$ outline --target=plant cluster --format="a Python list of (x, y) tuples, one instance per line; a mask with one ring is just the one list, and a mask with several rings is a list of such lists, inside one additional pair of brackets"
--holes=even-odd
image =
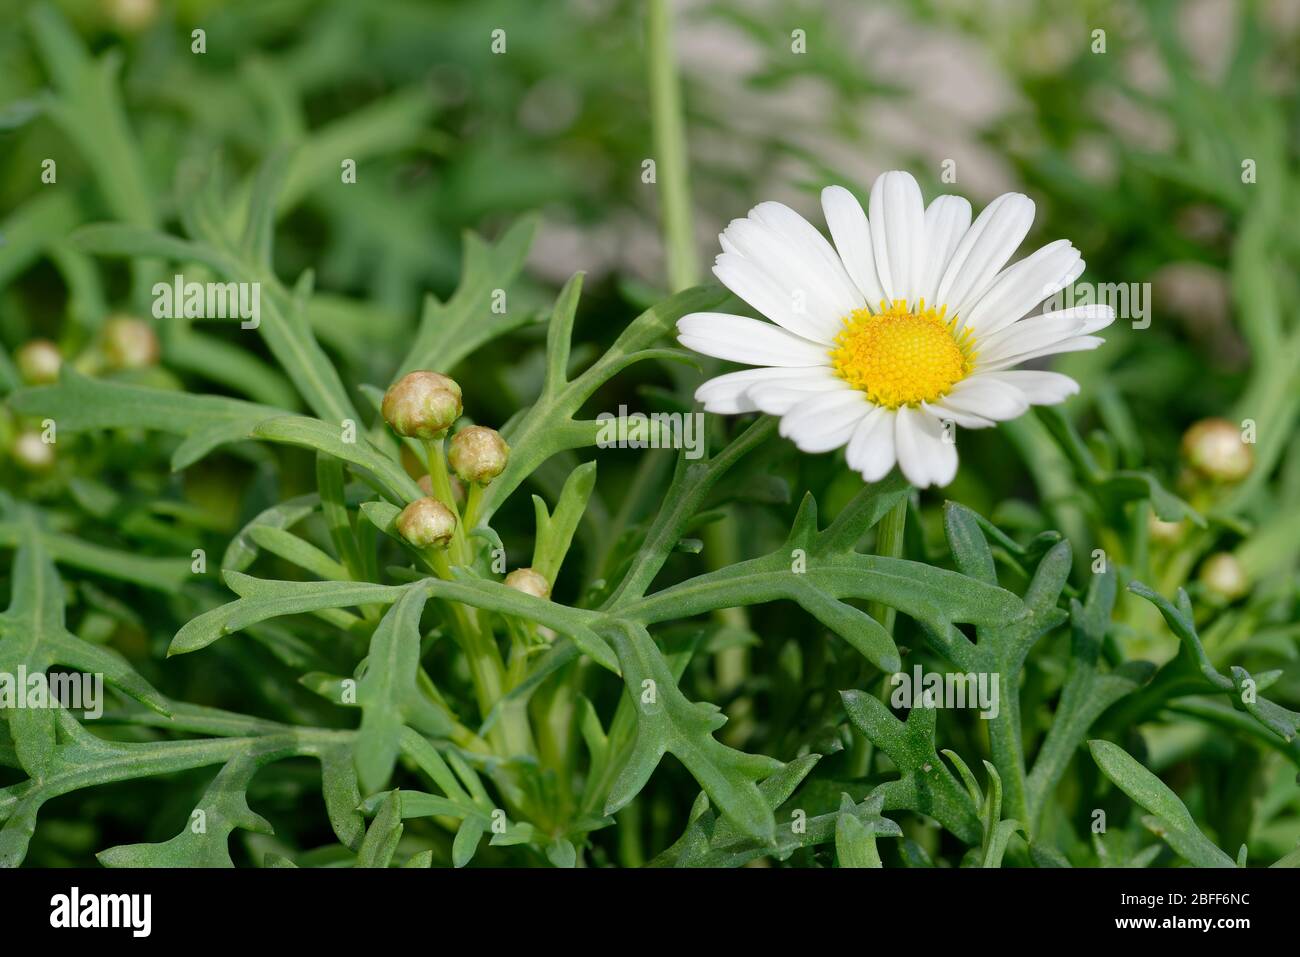
[[(1144, 98), (1175, 130), (1175, 146), (1154, 154), (1110, 138), (1119, 179), (1102, 192), (1069, 159), (1077, 140), (1105, 135), (1083, 117), (1039, 125), (1033, 149), (1008, 148), (1007, 163), (1042, 195), (1049, 228), (1077, 220), (1092, 275), (1146, 278), (1161, 258), (1194, 261), (1227, 277), (1231, 317), (1218, 329), (1249, 356), (1235, 367), (1212, 363), (1206, 332), (1117, 322), (1107, 347), (1060, 363), (1083, 385), (1080, 396), (962, 439), (962, 469), (945, 493), (915, 490), (897, 471), (868, 484), (838, 456), (800, 454), (764, 413), (702, 417), (701, 455), (658, 447), (666, 418), (642, 428), (627, 407), (695, 417), (694, 388), (723, 367), (674, 346), (682, 317), (749, 308), (718, 284), (697, 284), (684, 198), (636, 199), (633, 175), (583, 178), (590, 151), (629, 171), (650, 147), (625, 105), (645, 97), (626, 55), (638, 18), (618, 9), (575, 18), (544, 5), (299, 3), (180, 12), (177, 21), (91, 23), (36, 3), (5, 40), (18, 66), (0, 82), (2, 244), (0, 257), (0, 675), (99, 674), (113, 691), (104, 717), (0, 699), (0, 864), (143, 866), (1151, 866), (1300, 865), (1300, 690), (1296, 661), (1300, 494), (1300, 318), (1295, 313), (1295, 91), (1265, 95), (1256, 68), (1292, 56), (1246, 8), (1224, 84), (1207, 84), (1180, 45), (1167, 2), (1131, 31), (1160, 51), (1173, 92)], [(543, 226), (528, 210), (558, 202), (598, 229), (662, 203), (673, 293), (637, 279), (572, 275), (557, 291), (524, 266)], [(800, 12), (819, 57), (763, 61), (749, 81), (759, 91), (802, 77), (825, 86), (843, 110), (892, 95), (838, 51), (833, 12)], [(159, 285), (256, 286), (258, 316), (155, 315)], [(662, 181), (685, 181), (661, 29), (651, 24), (651, 89)], [(897, 704), (899, 674), (995, 678), (997, 707), (954, 709), (924, 695)], [(784, 23), (721, 0), (698, 15), (778, 52), (790, 48)], [(1062, 90), (1026, 65), (1006, 67), (1033, 112), (1060, 117)], [(708, 156), (696, 168), (701, 191), (734, 211), (725, 163)], [(852, 181), (785, 138), (777, 153), (802, 160), (809, 182)], [(1233, 225), (1199, 233), (1170, 226), (1180, 212), (1210, 210)], [(688, 116), (705, 128), (725, 122), (724, 110), (700, 95)], [(434, 79), (412, 36), (439, 36)], [(1098, 90), (1124, 84), (1099, 67), (1076, 82)], [(1013, 114), (988, 131), (991, 141), (1034, 121)], [(177, 40), (207, 23), (204, 57)], [(1238, 154), (1258, 161), (1259, 181), (1242, 185)], [(571, 95), (578, 100), (564, 129), (546, 125)], [(908, 8), (920, 24), (941, 16), (924, 1)], [(489, 52), (498, 21), (514, 46)], [(1003, 24), (1011, 45), (1035, 23)]]

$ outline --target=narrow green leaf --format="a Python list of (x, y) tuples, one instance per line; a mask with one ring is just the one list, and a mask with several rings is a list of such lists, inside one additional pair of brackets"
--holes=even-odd
[(1209, 840), (1198, 828), (1186, 807), (1173, 791), (1120, 747), (1104, 740), (1093, 740), (1088, 743), (1094, 759), (1105, 775), (1128, 796), (1154, 816), (1154, 830), (1179, 854), (1196, 867), (1234, 867), (1233, 860)]
[(841, 868), (882, 868), (883, 864), (875, 845), (875, 834), (853, 813), (854, 803), (846, 793), (841, 798), (841, 810), (836, 820), (835, 843), (837, 860)]
[(381, 805), (367, 830), (358, 852), (356, 866), (363, 868), (386, 868), (390, 865), (403, 829), (400, 800), (400, 792), (395, 790), (391, 792)]
[(612, 814), (632, 800), (653, 773), (664, 753), (671, 752), (685, 765), (726, 818), (745, 835), (769, 842), (775, 837), (775, 821), (755, 783), (782, 767), (781, 763), (760, 755), (750, 755), (728, 748), (711, 736), (726, 720), (714, 707), (690, 703), (681, 693), (669, 667), (647, 631), (637, 626), (628, 626), (609, 630), (638, 720), (634, 747), (606, 801), (605, 814)]
[(419, 619), (428, 595), (424, 589), (412, 588), (393, 604), (377, 627), (371, 640), (365, 674), (358, 686), (358, 700), (363, 714), (355, 746), (359, 782), (364, 793), (371, 793), (386, 786), (399, 752), (405, 702), (419, 694), (416, 684), (420, 655)]

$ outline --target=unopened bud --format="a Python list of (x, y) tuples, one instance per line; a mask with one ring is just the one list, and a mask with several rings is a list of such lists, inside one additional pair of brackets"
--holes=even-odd
[(426, 497), (410, 502), (399, 514), (396, 520), (397, 530), (405, 540), (418, 548), (445, 548), (451, 541), (456, 528), (457, 521), (453, 512), (436, 498)]
[(40, 433), (33, 431), (24, 431), (17, 436), (13, 445), (13, 455), (19, 465), (30, 472), (43, 472), (48, 470), (54, 465), (55, 453), (53, 444), (44, 442)]
[(546, 578), (528, 566), (511, 571), (505, 578), (505, 584), (514, 589), (541, 599), (550, 599), (550, 586)]
[(1243, 441), (1240, 427), (1223, 418), (1209, 418), (1197, 422), (1187, 430), (1182, 441), (1182, 453), (1189, 465), (1205, 477), (1221, 482), (1238, 482), (1250, 473), (1254, 458), (1252, 447)]
[(451, 378), (432, 371), (416, 371), (406, 375), (387, 390), (382, 403), (382, 414), (386, 422), (400, 435), (423, 439), (432, 439), (446, 431), (460, 417), (462, 410), (462, 394), (459, 385)]
[(115, 25), (124, 32), (138, 32), (148, 27), (158, 15), (158, 0), (105, 0), (104, 6), (109, 17)]
[(157, 364), (161, 354), (161, 347), (156, 333), (146, 321), (127, 316), (114, 316), (104, 324), (102, 352), (109, 367), (120, 370), (145, 368)]
[(468, 483), (486, 484), (499, 475), (506, 467), (510, 451), (508, 445), (496, 430), (480, 426), (469, 426), (456, 433), (451, 440), (448, 456), (451, 467), (459, 478)]
[(1250, 585), (1245, 571), (1236, 557), (1229, 552), (1218, 552), (1206, 559), (1201, 568), (1199, 577), (1207, 589), (1227, 601), (1233, 601), (1245, 595), (1249, 590)]
[(21, 377), (26, 382), (34, 385), (55, 382), (58, 378), (62, 360), (58, 347), (48, 339), (33, 339), (24, 344), (15, 355), (16, 364)]
[(1168, 522), (1160, 519), (1153, 513), (1148, 513), (1147, 527), (1150, 538), (1154, 541), (1173, 544), (1177, 542), (1182, 538), (1184, 531), (1184, 526), (1182, 522)]

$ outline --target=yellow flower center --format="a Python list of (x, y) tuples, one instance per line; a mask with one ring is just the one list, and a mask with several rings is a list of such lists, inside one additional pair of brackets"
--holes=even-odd
[(873, 403), (892, 409), (905, 405), (936, 401), (970, 373), (975, 355), (970, 330), (956, 330), (956, 318), (945, 319), (946, 307), (927, 308), (923, 299), (914, 312), (904, 300), (896, 300), (891, 304), (881, 301), (879, 312), (873, 313), (864, 308), (855, 310), (844, 319), (844, 327), (836, 337), (830, 356), (835, 373), (855, 388), (862, 390)]

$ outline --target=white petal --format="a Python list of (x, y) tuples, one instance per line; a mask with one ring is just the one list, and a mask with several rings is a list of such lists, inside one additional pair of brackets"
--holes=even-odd
[(826, 452), (844, 445), (849, 439), (858, 423), (873, 407), (860, 390), (846, 389), (807, 398), (782, 417), (779, 428), (780, 434), (791, 439), (801, 451), (812, 453)]
[(877, 178), (871, 189), (869, 225), (877, 273), (888, 300), (904, 299), (914, 304), (918, 296), (925, 255), (925, 211), (921, 191), (915, 179), (907, 172), (890, 171)]
[(971, 225), (971, 207), (969, 202), (962, 197), (947, 195), (936, 198), (927, 209), (925, 215), (925, 265), (918, 294), (930, 306), (941, 305), (936, 298), (940, 281), (959, 242)]
[(990, 427), (996, 424), (994, 421), (981, 416), (951, 408), (944, 404), (943, 399), (932, 403), (921, 402), (921, 407), (941, 421), (948, 420), (964, 428), (976, 429)]
[(945, 435), (944, 427), (940, 421), (924, 411), (903, 406), (897, 410), (895, 421), (895, 441), (899, 467), (910, 483), (919, 488), (925, 488), (932, 484), (942, 486), (949, 484), (955, 476), (957, 465), (956, 443)]
[(802, 216), (785, 204), (773, 201), (765, 201), (752, 208), (748, 215), (773, 229), (793, 244), (814, 254), (829, 269), (847, 279), (847, 275), (842, 273), (842, 263), (837, 253), (821, 233)]
[(988, 290), (961, 318), (961, 327), (973, 329), (978, 335), (995, 333), (1023, 317), (1034, 307), (1072, 282), (1082, 273), (1084, 264), (1080, 254), (1067, 240), (1059, 240), (1043, 247), (1000, 273)]
[(810, 340), (829, 344), (840, 325), (832, 308), (814, 285), (787, 286), (778, 281), (771, 272), (737, 252), (725, 252), (717, 257), (713, 271), (720, 282), (760, 313), (787, 330)]
[(706, 411), (721, 414), (736, 414), (760, 410), (745, 393), (752, 386), (762, 383), (779, 383), (788, 384), (806, 380), (818, 374), (820, 370), (814, 369), (758, 367), (729, 373), (707, 380), (698, 387), (694, 396), (697, 402), (702, 403)]
[(895, 412), (882, 407), (875, 407), (857, 423), (846, 450), (846, 459), (849, 466), (860, 473), (866, 482), (875, 482), (885, 477), (892, 469), (896, 461), (894, 436), (895, 430)]
[(782, 379), (768, 379), (756, 383), (747, 388), (745, 395), (746, 400), (765, 413), (778, 416), (784, 415), (796, 405), (817, 393), (848, 390), (852, 388), (829, 369), (823, 368), (797, 370), (803, 375)]
[(689, 349), (718, 358), (753, 365), (784, 367), (828, 366), (829, 362), (826, 347), (806, 340), (774, 325), (749, 318), (719, 313), (694, 313), (677, 320), (678, 341)]
[(1076, 381), (1068, 376), (1055, 372), (1035, 370), (1009, 370), (987, 374), (987, 376), (1017, 389), (1024, 394), (1030, 405), (1050, 405), (1062, 402), (1079, 391), (1080, 387)]
[(948, 317), (960, 316), (982, 295), (1028, 233), (1034, 217), (1034, 204), (1027, 196), (1008, 192), (989, 204), (962, 237), (948, 264), (936, 295), (936, 302), (948, 305)]
[[(810, 242), (829, 246), (811, 225), (799, 220), (814, 235), (812, 240), (795, 239), (752, 216), (732, 221), (720, 237), (724, 253), (718, 257), (715, 274), (735, 292), (750, 301), (743, 293), (753, 288), (763, 294), (766, 302), (778, 301), (771, 307), (780, 311), (764, 314), (798, 334), (817, 339), (831, 338), (845, 315), (865, 303), (832, 250), (833, 264), (827, 264)], [(731, 284), (731, 277), (736, 277), (745, 285), (743, 290)]]
[(1113, 321), (1114, 311), (1108, 305), (1089, 305), (1028, 317), (1012, 324), (989, 336), (981, 336), (977, 342), (976, 368), (1010, 357), (1030, 352), (1079, 335), (1086, 335), (1105, 327)]
[(824, 214), (837, 250), (847, 271), (864, 298), (866, 306), (874, 310), (885, 296), (876, 272), (869, 225), (866, 215), (856, 197), (848, 190), (839, 186), (829, 186), (822, 191), (821, 197)]
[(816, 272), (841, 307), (858, 308), (862, 303), (859, 292), (846, 271), (839, 255), (819, 230), (788, 206), (777, 202), (762, 202), (751, 210), (749, 216), (770, 229), (784, 240), (807, 269)]
[(1029, 352), (990, 362), (979, 364), (979, 373), (993, 372), (1006, 369), (1031, 359), (1050, 355), (1091, 350), (1103, 344), (1105, 340), (1096, 336), (1076, 336)]
[(970, 377), (958, 383), (942, 400), (944, 406), (957, 412), (969, 414), (996, 421), (1003, 421), (1015, 418), (1024, 413), (1028, 407), (1027, 399), (1019, 390), (997, 381), (990, 376), (981, 374)]
[(1090, 335), (1107, 327), (1115, 320), (1115, 311), (1112, 306), (1103, 304), (1092, 304), (1044, 314), (1045, 318), (1071, 313), (1083, 321), (1084, 325), (1080, 334)]

